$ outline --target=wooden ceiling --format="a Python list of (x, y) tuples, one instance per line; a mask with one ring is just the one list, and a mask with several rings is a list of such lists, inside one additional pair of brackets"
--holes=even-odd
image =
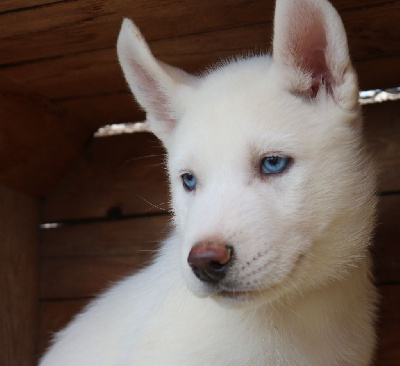
[[(57, 178), (82, 149), (84, 144), (98, 127), (110, 123), (141, 120), (145, 117), (133, 101), (123, 79), (117, 60), (115, 46), (122, 17), (132, 18), (143, 32), (155, 55), (162, 60), (192, 72), (199, 72), (211, 63), (235, 54), (258, 50), (268, 50), (270, 46), (274, 0), (164, 0), (1, 0), (0, 5), (0, 110), (0, 140), (16, 141), (15, 146), (25, 146), (24, 153), (11, 146), (0, 146), (0, 156), (6, 155), (9, 159), (5, 170), (0, 160), (0, 182), (43, 196), (56, 182)], [(362, 89), (394, 87), (400, 85), (400, 1), (368, 0), (332, 0), (333, 5), (339, 10), (347, 30), (352, 57), (359, 74)], [(30, 179), (37, 180), (37, 172), (46, 168), (55, 173), (53, 179), (46, 178), (32, 185)], [(26, 166), (31, 174), (15, 177), (10, 171)], [(27, 125), (35, 126), (36, 132), (22, 134), (21, 129)], [(10, 102), (14, 112), (20, 105), (21, 113), (10, 112)], [(35, 164), (31, 164), (34, 155)]]

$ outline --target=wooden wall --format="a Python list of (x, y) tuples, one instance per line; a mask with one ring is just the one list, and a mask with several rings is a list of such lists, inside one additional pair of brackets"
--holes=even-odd
[(32, 366), (37, 357), (38, 303), (38, 286), (39, 278), (38, 274), (39, 262), (38, 252), (39, 236), (39, 203), (37, 199), (4, 187), (0, 186), (0, 325), (0, 366)]
[[(159, 240), (165, 236), (169, 220), (167, 183), (163, 163), (163, 151), (156, 139), (148, 133), (114, 136), (94, 139), (90, 146), (71, 172), (44, 203), (43, 222), (62, 222), (62, 227), (41, 230), (40, 257), (41, 261), (40, 302), (40, 350), (45, 348), (52, 333), (61, 327), (94, 296), (115, 281), (145, 265), (157, 247)], [(380, 341), (377, 366), (392, 366), (400, 364), (400, 338), (397, 333), (400, 326), (400, 250), (397, 244), (400, 239), (400, 102), (388, 102), (383, 104), (367, 105), (364, 110), (366, 122), (366, 137), (381, 169), (381, 176), (378, 189), (380, 196), (378, 227), (373, 250), (375, 262), (376, 282), (382, 295), (382, 305), (378, 324)]]

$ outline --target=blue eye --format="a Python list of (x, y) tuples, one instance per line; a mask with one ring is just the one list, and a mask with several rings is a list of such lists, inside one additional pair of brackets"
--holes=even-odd
[(263, 158), (261, 162), (261, 168), (263, 173), (268, 174), (275, 174), (283, 172), (288, 166), (290, 161), (290, 158), (282, 156), (268, 156), (264, 158)]
[(193, 174), (189, 173), (185, 173), (181, 175), (181, 178), (184, 186), (186, 190), (191, 191), (192, 191), (196, 188), (196, 184), (197, 184), (196, 178)]

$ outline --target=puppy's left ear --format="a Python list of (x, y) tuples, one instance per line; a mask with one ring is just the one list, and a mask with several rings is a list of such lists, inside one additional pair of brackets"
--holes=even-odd
[(328, 93), (340, 107), (346, 110), (353, 110), (358, 104), (358, 88), (357, 77), (350, 60), (345, 29), (338, 13), (327, 0), (277, 0), (275, 14), (274, 26), (273, 55), (274, 62), (283, 67), (289, 78), (291, 92), (307, 98), (316, 98), (319, 93)]
[(158, 60), (154, 57), (139, 30), (132, 21), (128, 19), (124, 19), (120, 32), (117, 45), (117, 51), (120, 63), (127, 82), (130, 88), (141, 107), (146, 111), (151, 130), (156, 135), (165, 143), (171, 133), (174, 129), (182, 112), (179, 107), (182, 105), (179, 98), (186, 94), (183, 90), (195, 86), (197, 78), (177, 68), (168, 65)]

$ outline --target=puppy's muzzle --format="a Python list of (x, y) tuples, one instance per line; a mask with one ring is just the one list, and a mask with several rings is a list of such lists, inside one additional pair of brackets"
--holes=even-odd
[(197, 278), (204, 282), (216, 284), (224, 278), (232, 258), (233, 252), (233, 248), (225, 243), (224, 241), (213, 239), (215, 240), (207, 240), (197, 243), (191, 250), (188, 257), (188, 263)]

